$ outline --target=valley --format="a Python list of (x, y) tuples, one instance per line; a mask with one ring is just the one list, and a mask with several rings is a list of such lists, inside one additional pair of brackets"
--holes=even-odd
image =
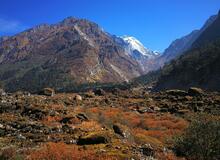
[[(210, 16), (208, 10), (199, 9), (198, 14), (207, 13), (199, 19), (194, 12), (195, 6), (188, 16), (185, 10), (175, 16), (162, 5), (163, 13), (159, 10), (145, 13), (147, 20), (140, 15), (130, 11), (133, 15), (127, 16), (128, 12), (118, 14), (115, 21), (103, 17), (108, 15), (102, 14), (102, 20), (89, 11), (97, 6), (90, 7), (86, 2), (82, 7), (66, 12), (67, 4), (64, 11), (51, 12), (52, 16), (38, 15), (31, 11), (29, 14), (40, 19), (44, 16), (48, 23), (39, 24), (37, 20), (25, 14), (20, 16), (24, 16), (31, 27), (27, 27), (18, 21), (6, 21), (0, 17), (0, 160), (220, 160), (220, 154), (220, 58), (220, 13)], [(82, 17), (89, 17), (97, 23), (84, 18), (68, 17), (58, 21), (57, 20), (74, 12), (81, 12)], [(176, 39), (170, 43), (164, 51), (158, 52), (154, 47), (161, 48), (174, 34)], [(115, 33), (110, 33), (102, 28), (98, 23), (106, 25)], [(124, 34), (128, 30), (144, 42), (133, 36)], [(166, 19), (156, 20), (158, 13), (162, 18), (165, 13)], [(82, 13), (85, 6), (88, 10), (87, 16)], [(179, 38), (175, 36), (186, 32), (189, 33)], [(181, 19), (182, 15), (188, 17), (187, 25), (182, 22), (186, 23), (186, 19)], [(126, 13), (120, 20), (117, 17)], [(115, 14), (111, 9), (109, 16)], [(208, 14), (210, 17), (205, 21), (203, 21)], [(132, 5), (132, 11), (138, 9)], [(198, 30), (194, 28), (197, 21)], [(145, 25), (136, 24), (138, 21)], [(143, 30), (150, 30), (144, 34)], [(70, 2), (73, 6), (77, 3)], [(108, 10), (109, 6), (103, 9)], [(48, 8), (52, 7), (48, 3)], [(62, 8), (61, 3), (58, 8)], [(189, 28), (194, 29), (189, 32)], [(148, 42), (150, 46), (145, 46)], [(194, 15), (194, 19), (190, 18)]]

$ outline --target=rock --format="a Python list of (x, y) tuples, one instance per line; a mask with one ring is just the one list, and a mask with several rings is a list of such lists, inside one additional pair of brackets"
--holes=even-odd
[(26, 140), (26, 137), (21, 134), (18, 134), (17, 137), (17, 139), (22, 140)]
[(114, 124), (113, 127), (113, 129), (115, 133), (120, 135), (121, 136), (125, 138), (129, 138), (131, 135), (128, 128), (120, 124)]
[(96, 89), (93, 91), (95, 95), (100, 96), (104, 96), (106, 94), (104, 90), (102, 89)]
[(66, 124), (70, 122), (74, 117), (65, 117), (61, 119), (60, 122), (61, 123)]
[(167, 89), (166, 94), (176, 96), (186, 96), (187, 94), (187, 92), (182, 90), (168, 90)]
[(185, 96), (185, 100), (190, 101), (194, 98), (190, 96)]
[(75, 101), (82, 101), (82, 97), (80, 95), (76, 95), (74, 98)]
[(82, 137), (81, 137), (78, 139), (77, 144), (80, 145), (85, 145), (100, 144), (105, 144), (110, 142), (110, 137), (108, 137), (106, 133), (93, 133), (86, 136)]
[(205, 93), (204, 92), (201, 88), (190, 87), (192, 88), (189, 88), (188, 93), (190, 96), (201, 96)]
[(55, 93), (54, 89), (50, 88), (44, 88), (42, 92), (43, 95), (50, 96), (54, 96), (55, 94)]
[(78, 119), (86, 121), (90, 119), (83, 113), (80, 113), (75, 116), (78, 118)]
[(145, 144), (145, 145), (140, 148), (140, 149), (143, 155), (144, 154), (146, 156), (154, 156), (154, 151), (153, 147), (149, 144)]
[(161, 108), (157, 107), (153, 107), (153, 109), (156, 113), (157, 112), (161, 111)]

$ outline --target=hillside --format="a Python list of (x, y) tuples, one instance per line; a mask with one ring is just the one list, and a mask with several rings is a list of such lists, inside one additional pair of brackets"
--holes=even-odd
[(162, 66), (166, 63), (168, 63), (172, 60), (177, 58), (185, 52), (191, 49), (191, 48), (193, 44), (208, 27), (216, 20), (217, 16), (218, 15), (213, 15), (208, 19), (202, 27), (201, 29), (192, 31), (191, 33), (187, 35), (173, 41), (167, 49), (165, 49), (164, 53), (158, 58), (156, 63), (157, 63), (158, 67)]
[(157, 83), (156, 90), (166, 89), (173, 88), (178, 88), (185, 89), (191, 87), (189, 86), (194, 86), (201, 87), (208, 90), (219, 91), (220, 89), (219, 83), (220, 79), (220, 66), (219, 62), (220, 58), (220, 30), (220, 16), (218, 16), (216, 20), (204, 31), (192, 45), (193, 48), (176, 60), (171, 61), (171, 63), (165, 66), (162, 70), (161, 75)]
[(87, 20), (69, 17), (61, 22), (53, 25), (43, 24), (13, 36), (2, 39), (0, 45), (0, 80), (6, 90), (10, 91), (23, 90), (27, 90), (32, 92), (36, 92), (45, 87), (52, 87), (61, 91), (71, 90), (75, 87), (81, 84), (100, 82), (98, 83), (120, 82), (127, 81), (135, 77), (142, 75), (144, 72), (138, 62), (127, 55), (124, 48), (113, 39), (111, 35), (105, 32), (96, 24)]

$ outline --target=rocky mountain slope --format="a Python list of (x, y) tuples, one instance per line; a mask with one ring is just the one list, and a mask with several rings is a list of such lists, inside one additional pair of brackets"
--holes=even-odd
[(51, 25), (44, 24), (28, 30), (14, 36), (2, 39), (0, 45), (0, 80), (4, 87), (9, 91), (22, 90), (28, 90), (33, 92), (45, 87), (51, 86), (59, 90), (71, 89), (79, 84), (99, 82), (118, 82), (127, 81), (144, 73), (143, 69), (137, 61), (127, 55), (124, 48), (109, 34), (105, 32), (96, 24), (86, 20), (81, 19), (77, 19), (70, 17), (57, 24)]
[(170, 46), (165, 50), (162, 56), (158, 59), (157, 60), (158, 66), (162, 66), (166, 63), (170, 62), (171, 60), (176, 58), (183, 54), (185, 52), (189, 50), (192, 46), (192, 45), (205, 30), (216, 20), (217, 16), (218, 15), (213, 15), (215, 16), (212, 16), (208, 19), (200, 30), (195, 30), (193, 31), (189, 34), (172, 42)]
[(158, 90), (162, 89), (175, 88), (180, 88), (184, 89), (190, 86), (196, 86), (204, 88), (210, 90), (220, 91), (220, 85), (219, 87), (220, 77), (220, 63), (219, 65), (220, 57), (220, 13), (215, 21), (211, 25), (205, 29), (193, 44), (192, 49), (188, 51), (178, 59), (173, 61), (162, 69), (161, 75), (157, 84), (156, 89)]

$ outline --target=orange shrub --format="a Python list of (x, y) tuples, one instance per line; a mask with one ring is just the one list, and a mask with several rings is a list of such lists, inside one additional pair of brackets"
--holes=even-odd
[(80, 128), (85, 130), (88, 131), (95, 131), (103, 129), (102, 128), (100, 124), (98, 122), (94, 121), (85, 121), (80, 124)]
[(119, 115), (120, 112), (121, 114), (121, 110), (117, 108), (112, 108), (105, 110), (103, 113), (106, 118), (118, 117), (116, 116)]
[(36, 150), (31, 153), (30, 154), (27, 159), (30, 160), (83, 160), (116, 160), (116, 158), (114, 157), (109, 156), (105, 155), (98, 155), (92, 150), (84, 150), (75, 145), (67, 145), (63, 143), (48, 143), (38, 150)]
[(100, 109), (98, 107), (94, 107), (87, 110), (90, 112), (95, 113), (97, 113), (95, 114), (100, 113)]

